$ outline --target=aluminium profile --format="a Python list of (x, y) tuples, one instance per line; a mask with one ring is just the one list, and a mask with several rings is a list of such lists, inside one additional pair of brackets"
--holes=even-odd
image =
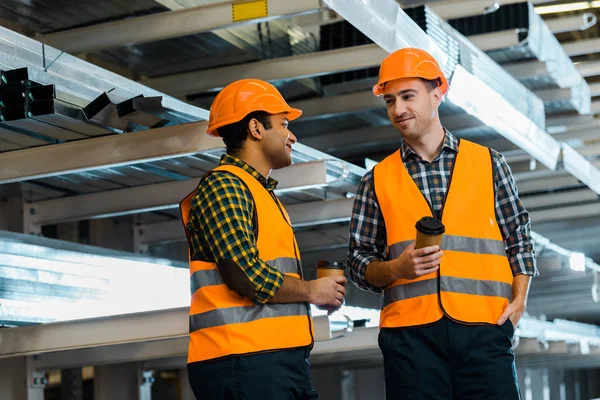
[(116, 100), (107, 93), (103, 93), (81, 110), (86, 119), (116, 132), (121, 133), (126, 132), (130, 130), (130, 122), (126, 119), (120, 118), (117, 111)]
[(515, 42), (504, 46), (492, 40), (490, 43), (482, 42), (483, 50), (493, 59), (500, 64), (510, 66), (509, 70), (518, 70), (519, 63), (529, 63), (533, 60), (537, 60), (543, 64), (534, 77), (518, 76), (522, 73), (517, 72), (518, 79), (530, 89), (571, 88), (571, 98), (567, 101), (549, 101), (544, 104), (550, 111), (576, 111), (580, 114), (586, 114), (590, 112), (590, 95), (589, 86), (573, 63), (544, 20), (535, 11), (531, 3), (506, 4), (494, 13), (451, 20), (449, 24), (462, 33), (468, 36), (476, 34), (478, 38), (492, 37), (496, 35), (506, 35), (510, 36), (510, 32), (515, 38)]
[(47, 143), (85, 138), (85, 136), (75, 132), (45, 123), (45, 122), (37, 120), (31, 118), (27, 118), (26, 109), (26, 105), (20, 105), (16, 106), (6, 107), (0, 109), (0, 116), (5, 126), (16, 129), (23, 130), (22, 132), (31, 132), (31, 136), (36, 136), (40, 138), (45, 139)]
[[(28, 79), (45, 85), (54, 83), (59, 91), (91, 101), (101, 93), (110, 91), (117, 97), (124, 99), (142, 94), (146, 96), (163, 96), (163, 104), (169, 108), (193, 116), (197, 121), (208, 120), (208, 111), (191, 105), (119, 75), (106, 70), (73, 56), (3, 27), (0, 27), (0, 63), (5, 69), (28, 67)], [(51, 61), (52, 65), (48, 67)]]
[(43, 100), (27, 103), (26, 108), (28, 119), (41, 122), (53, 127), (61, 129), (70, 133), (70, 137), (63, 140), (68, 140), (112, 134), (112, 131), (97, 125), (89, 122), (85, 122), (80, 108), (68, 103), (55, 99)]
[(118, 115), (122, 118), (127, 119), (137, 124), (150, 128), (193, 122), (193, 117), (177, 111), (163, 107), (163, 98), (159, 96), (151, 97), (138, 96), (118, 104), (117, 109)]

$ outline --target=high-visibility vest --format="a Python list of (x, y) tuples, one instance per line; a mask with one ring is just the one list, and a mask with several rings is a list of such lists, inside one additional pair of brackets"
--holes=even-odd
[[(444, 252), (438, 271), (413, 280), (399, 279), (385, 287), (380, 318), (380, 328), (424, 325), (438, 321), (444, 314), (455, 321), (471, 324), (495, 324), (511, 298), (513, 277), (496, 217), (492, 157), (489, 149), (461, 139), (442, 210), (442, 221), (446, 228), (441, 247)], [(404, 166), (399, 150), (374, 167), (374, 183), (377, 200), (384, 218), (387, 238), (387, 252), (389, 260), (397, 258), (416, 237), (416, 222), (425, 216), (435, 216), (430, 205)]]
[[(309, 347), (313, 345), (312, 324), (308, 303), (271, 304), (255, 305), (250, 298), (240, 295), (226, 286), (215, 263), (190, 259), (191, 299), (189, 329), (188, 363), (217, 359), (229, 356), (249, 354), (286, 349)], [(302, 278), (302, 273), (298, 250), (288, 214), (275, 196), (265, 188), (251, 175), (240, 168), (232, 165), (223, 165), (213, 169), (214, 173), (232, 173), (243, 181), (252, 194), (259, 228), (256, 240), (259, 258), (276, 268), (283, 274), (297, 278)], [(190, 201), (196, 192), (192, 192), (180, 204), (183, 222), (185, 227), (189, 219)]]

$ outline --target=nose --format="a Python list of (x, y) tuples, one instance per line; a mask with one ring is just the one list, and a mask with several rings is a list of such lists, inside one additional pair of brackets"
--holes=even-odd
[(288, 138), (287, 140), (291, 142), (293, 144), (295, 144), (297, 141), (297, 139), (295, 135), (290, 131), (289, 132)]
[(407, 108), (404, 102), (402, 101), (396, 101), (394, 109), (394, 116), (397, 117), (398, 117), (404, 114), (407, 110)]

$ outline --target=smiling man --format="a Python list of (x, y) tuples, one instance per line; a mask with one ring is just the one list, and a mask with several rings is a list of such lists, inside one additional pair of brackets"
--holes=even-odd
[[(437, 110), (450, 86), (435, 59), (425, 51), (406, 47), (391, 54), (381, 64), (378, 83), (373, 87), (374, 95), (384, 97), (389, 119), (404, 139), (401, 148), (367, 173), (358, 188), (350, 228), (349, 265), (350, 277), (359, 288), (384, 294), (380, 322), (379, 345), (383, 353), (387, 399), (491, 400), (516, 400), (520, 398), (511, 343), (515, 328), (524, 311), (531, 277), (537, 274), (528, 213), (519, 199), (515, 183), (504, 157), (495, 151), (456, 137), (442, 127)], [(416, 224), (423, 216), (440, 219), (446, 228), (442, 245), (415, 249)]]
[(328, 277), (310, 281), (303, 280), (299, 251), (288, 214), (274, 193), (277, 182), (269, 177), (272, 170), (286, 167), (292, 164), (291, 152), (296, 139), (289, 129), (289, 122), (301, 116), (301, 111), (290, 107), (275, 87), (261, 80), (245, 79), (230, 84), (217, 95), (211, 107), (207, 134), (222, 137), (228, 152), (221, 158), (219, 166), (203, 177), (197, 189), (183, 200), (180, 207), (188, 241), (191, 279), (190, 336), (188, 355), (188, 372), (190, 384), (196, 397), (205, 400), (282, 400), (309, 400), (318, 398), (310, 379), (308, 358), (313, 342), (309, 303), (335, 309), (340, 308), (345, 297), (345, 277)]

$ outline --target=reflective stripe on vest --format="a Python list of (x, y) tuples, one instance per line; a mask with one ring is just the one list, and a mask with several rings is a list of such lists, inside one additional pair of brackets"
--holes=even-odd
[[(440, 291), (483, 296), (492, 296), (504, 298), (510, 301), (512, 294), (512, 286), (503, 282), (478, 280), (445, 276), (440, 276)], [(438, 279), (428, 279), (394, 286), (385, 290), (383, 305), (384, 308), (393, 303), (402, 300), (438, 293)]]
[[(381, 328), (425, 325), (437, 321), (445, 314), (459, 322), (495, 324), (511, 298), (513, 276), (506, 254), (503, 238), (496, 218), (494, 180), (494, 165), (489, 149), (461, 139), (440, 216), (446, 228), (440, 248), (444, 251), (438, 271), (413, 280), (399, 279), (384, 289), (380, 322)], [(423, 217), (433, 215), (432, 207), (408, 172), (402, 160), (401, 151), (397, 151), (374, 167), (374, 192), (386, 226), (387, 259), (396, 259), (416, 238), (416, 222)]]
[[(442, 250), (448, 250), (478, 254), (487, 254), (505, 256), (506, 254), (505, 246), (503, 241), (487, 239), (483, 239), (455, 236), (443, 236), (441, 247)], [(409, 246), (412, 240), (393, 244), (388, 248), (388, 259), (394, 259), (401, 255), (404, 250)]]
[[(206, 270), (198, 270), (193, 273), (190, 278), (190, 284), (191, 294), (193, 295), (199, 288), (208, 286), (219, 285), (224, 283), (218, 269), (210, 269)], [(277, 268), (283, 274), (298, 274), (298, 261), (294, 258), (277, 258), (279, 259), (266, 261), (268, 264)]]
[(201, 314), (191, 315), (189, 323), (189, 331), (192, 333), (203, 329), (239, 323), (244, 323), (266, 318), (296, 316), (306, 316), (307, 312), (305, 303), (291, 303), (289, 304), (267, 304), (260, 306), (251, 306), (223, 308), (212, 310)]

